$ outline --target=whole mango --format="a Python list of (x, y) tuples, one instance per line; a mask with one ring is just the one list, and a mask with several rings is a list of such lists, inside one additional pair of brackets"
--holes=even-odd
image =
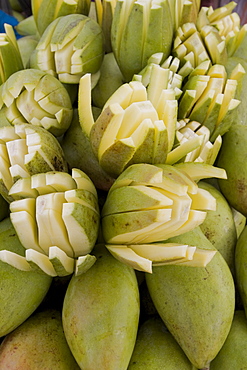
[(96, 245), (93, 251), (97, 259), (93, 266), (86, 272), (77, 276), (72, 277), (65, 295), (62, 314), (63, 318), (63, 325), (66, 338), (72, 353), (81, 369), (93, 370), (97, 369), (106, 370), (126, 370), (135, 344), (139, 320), (139, 314), (140, 308), (138, 284), (134, 269), (118, 261), (109, 253), (104, 245)]
[[(209, 369), (210, 363), (218, 353), (226, 339), (232, 323), (235, 305), (235, 291), (233, 277), (227, 264), (221, 254), (217, 252), (211, 261), (205, 268), (184, 266), (183, 265), (155, 266), (152, 274), (146, 274), (147, 285), (152, 299), (159, 314), (168, 329), (182, 348), (189, 359), (194, 366), (199, 369)], [(200, 228), (194, 228), (196, 229), (171, 239), (175, 242), (185, 243), (207, 249), (215, 249), (202, 232)]]

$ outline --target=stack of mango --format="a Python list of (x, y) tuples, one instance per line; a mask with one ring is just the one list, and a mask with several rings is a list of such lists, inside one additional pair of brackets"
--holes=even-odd
[(247, 148), (247, 93), (247, 24), (242, 23), (234, 1), (216, 8), (201, 4), (199, 0), (51, 0), (31, 0), (31, 15), (23, 15), (21, 3), (11, 0), (12, 13), (19, 19), (16, 26), (4, 25), (5, 32), (0, 34), (0, 202), (0, 369), (23, 370), (99, 370), (239, 370), (247, 368)]

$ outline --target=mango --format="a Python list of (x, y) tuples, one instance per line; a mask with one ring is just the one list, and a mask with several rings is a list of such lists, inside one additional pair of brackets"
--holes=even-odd
[[(232, 323), (235, 305), (235, 290), (233, 278), (227, 263), (218, 251), (206, 268), (183, 266), (184, 265), (154, 266), (152, 274), (146, 274), (146, 280), (150, 295), (159, 314), (168, 329), (185, 353), (193, 365), (199, 369), (209, 369), (210, 363), (217, 355), (224, 343), (229, 332)], [(183, 243), (210, 250), (215, 249), (210, 242), (202, 232), (198, 227), (191, 231), (171, 239), (168, 241)]]
[(247, 216), (247, 167), (245, 164), (245, 158), (247, 154), (247, 125), (235, 124), (229, 129), (229, 131), (223, 135), (221, 148), (216, 162), (216, 166), (225, 169), (227, 175), (227, 179), (219, 179), (218, 182), (221, 191), (231, 206), (244, 215)]
[(234, 316), (231, 328), (228, 336), (223, 346), (220, 351), (216, 357), (211, 363), (210, 370), (231, 369), (238, 370), (242, 370), (246, 369), (247, 359), (247, 322), (244, 310), (236, 310)]
[(162, 369), (171, 370), (176, 370), (180, 369), (187, 370), (192, 370), (192, 365), (172, 335), (168, 331), (160, 317), (156, 316), (147, 320), (140, 326), (135, 347), (131, 359), (128, 370), (141, 370), (145, 369), (152, 370), (158, 370)]
[(81, 127), (78, 116), (78, 111), (74, 110), (72, 122), (69, 128), (66, 132), (61, 141), (61, 145), (63, 150), (70, 169), (74, 168), (78, 168), (85, 172), (92, 180), (95, 186), (100, 189), (108, 191), (114, 181), (110, 176), (103, 171), (99, 164), (98, 160), (93, 152), (89, 139), (85, 134)]
[(62, 313), (64, 332), (71, 351), (77, 362), (82, 369), (93, 370), (97, 369), (106, 370), (126, 370), (134, 348), (139, 323), (140, 303), (138, 284), (134, 269), (116, 260), (107, 250), (103, 243), (95, 246), (93, 252), (97, 259), (93, 266), (84, 273), (72, 277), (65, 295)]
[(102, 109), (106, 102), (110, 97), (123, 83), (123, 77), (118, 65), (112, 52), (110, 52), (105, 54), (100, 68), (100, 77), (96, 85), (92, 91), (93, 104), (98, 107)]
[(234, 110), (230, 116), (230, 121), (231, 119), (232, 124), (239, 124), (246, 125), (247, 123), (247, 112), (246, 105), (247, 101), (246, 88), (245, 88), (247, 81), (247, 64), (246, 60), (242, 57), (235, 55), (236, 56), (229, 57), (227, 62), (225, 66), (229, 79), (230, 77), (232, 72), (240, 63), (246, 72), (238, 81), (235, 98), (240, 100), (240, 103), (236, 109), (234, 109)]
[(43, 311), (37, 312), (31, 316), (17, 328), (6, 336), (0, 346), (0, 366), (1, 370), (8, 369), (16, 370), (21, 369), (30, 370), (34, 369), (39, 370), (49, 370), (53, 369), (62, 370), (79, 370), (79, 367), (72, 355), (65, 338), (62, 325), (62, 319), (60, 311), (52, 309), (48, 309)]
[(208, 210), (207, 215), (200, 227), (204, 234), (218, 251), (220, 252), (228, 264), (233, 274), (234, 271), (235, 257), (235, 247), (237, 240), (237, 233), (232, 210), (227, 201), (220, 191), (210, 184), (205, 181), (200, 181), (198, 184), (199, 188), (206, 190), (216, 199), (216, 210)]
[[(50, 287), (52, 280), (51, 276), (33, 271), (23, 271), (11, 266), (7, 263), (0, 261), (0, 333), (0, 337), (4, 336), (12, 331), (26, 320), (39, 306), (45, 297)], [(6, 218), (0, 222), (0, 249), (5, 251), (5, 249), (23, 256), (25, 255), (25, 249), (20, 242), (9, 218)]]

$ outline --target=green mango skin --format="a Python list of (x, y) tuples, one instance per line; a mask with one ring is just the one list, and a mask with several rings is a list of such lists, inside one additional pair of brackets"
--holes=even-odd
[[(22, 271), (15, 268), (6, 263), (0, 261), (0, 337), (4, 336), (12, 331), (26, 320), (37, 308), (41, 303), (49, 290), (52, 280), (51, 276), (32, 271)], [(2, 250), (6, 249), (21, 255), (24, 256), (25, 250), (19, 240), (12, 224), (8, 217), (0, 222), (0, 249)]]
[(247, 271), (246, 267), (247, 261), (247, 226), (245, 226), (245, 227), (240, 235), (236, 244), (235, 259), (236, 282), (237, 287), (242, 303), (244, 309), (246, 314), (247, 314)]
[(78, 115), (78, 111), (74, 109), (74, 113), (71, 125), (64, 135), (61, 141), (61, 145), (63, 150), (70, 169), (75, 168), (81, 169), (83, 171), (90, 177), (94, 184), (97, 188), (103, 190), (108, 191), (114, 181), (114, 179), (104, 172), (100, 166), (98, 161), (93, 152), (90, 142), (88, 138), (85, 134), (80, 125)]
[(247, 59), (247, 36), (246, 33), (242, 41), (237, 49), (233, 55), (233, 57), (240, 57), (246, 59)]
[(139, 321), (140, 309), (140, 302), (138, 284), (134, 269), (120, 262), (113, 257), (103, 245), (96, 245), (93, 251), (97, 259), (93, 266), (85, 273), (78, 276), (74, 275), (71, 279), (66, 292), (62, 312), (64, 333), (72, 353), (81, 369), (90, 370), (100, 369), (101, 370), (126, 370), (133, 351), (136, 339)]
[(153, 317), (144, 322), (141, 326), (139, 330), (135, 347), (131, 359), (128, 370), (158, 370), (162, 369), (171, 370), (176, 370), (180, 369), (187, 370), (192, 370), (193, 366), (173, 337), (166, 328), (162, 320), (158, 317)]
[(20, 51), (21, 56), (24, 68), (28, 68), (29, 66), (29, 59), (32, 53), (35, 49), (38, 43), (38, 38), (32, 35), (27, 35), (18, 39), (17, 44), (18, 42), (18, 47)]
[(212, 185), (204, 181), (200, 181), (198, 184), (199, 188), (206, 190), (216, 199), (216, 211), (207, 211), (207, 215), (205, 221), (199, 226), (204, 234), (218, 251), (220, 252), (226, 261), (232, 273), (234, 274), (235, 256), (235, 247), (237, 240), (237, 233), (233, 215), (232, 210), (227, 201), (220, 191), (218, 190)]
[[(205, 268), (174, 265), (153, 267), (153, 274), (146, 274), (146, 281), (151, 297), (158, 312), (163, 321), (170, 332), (184, 351), (188, 358), (195, 367), (199, 369), (208, 369), (211, 361), (215, 358), (222, 346), (227, 336), (231, 326), (235, 307), (235, 289), (232, 275), (228, 266), (221, 254), (217, 252), (211, 261)], [(198, 227), (191, 231), (168, 240), (170, 241), (194, 245), (204, 249), (215, 249), (209, 241)]]
[(247, 370), (247, 322), (244, 310), (236, 310), (234, 316), (234, 317), (230, 331), (228, 336), (222, 348), (214, 360), (210, 363), (210, 370), (224, 370), (222, 369)]
[[(247, 73), (238, 81), (236, 92), (234, 98), (240, 100), (240, 104), (235, 108), (230, 116), (231, 123), (232, 125), (236, 124), (247, 125), (247, 96), (246, 91), (247, 77)], [(229, 58), (228, 58), (227, 62), (225, 66), (228, 77), (229, 79), (231, 73), (235, 67), (239, 64), (243, 65), (242, 66), (245, 70), (247, 72), (247, 63), (246, 59), (244, 59), (238, 56), (234, 56)]]
[(123, 77), (118, 65), (112, 52), (111, 52), (104, 55), (103, 61), (100, 68), (100, 76), (99, 80), (97, 84), (92, 91), (92, 97), (94, 105), (102, 109), (106, 102), (110, 97), (123, 83)]
[(238, 124), (232, 126), (228, 132), (223, 135), (221, 148), (215, 165), (225, 169), (227, 174), (227, 179), (219, 179), (218, 181), (220, 189), (230, 205), (245, 216), (247, 216), (247, 167), (246, 163), (247, 159), (247, 126), (243, 125), (236, 125)]
[[(15, 29), (20, 35), (25, 36), (33, 36), (37, 35), (37, 29), (33, 14), (32, 16), (26, 17), (15, 26)], [(15, 0), (10, 0), (11, 6), (13, 10), (14, 8), (12, 4), (13, 3), (18, 3), (20, 7), (20, 4)], [(18, 10), (21, 11), (21, 10), (22, 9)]]
[(21, 369), (30, 370), (49, 370), (53, 369), (60, 370), (80, 370), (80, 368), (72, 355), (65, 338), (63, 330), (61, 313), (56, 310), (49, 309), (49, 310), (38, 312), (33, 315), (17, 328), (6, 336), (0, 346), (0, 367), (2, 370), (7, 369), (17, 370)]

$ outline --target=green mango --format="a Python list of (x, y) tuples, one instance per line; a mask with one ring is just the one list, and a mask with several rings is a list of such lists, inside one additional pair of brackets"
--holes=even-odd
[(230, 118), (231, 124), (238, 124), (247, 125), (247, 96), (246, 92), (247, 76), (247, 60), (239, 56), (234, 56), (229, 58), (225, 66), (227, 73), (229, 79), (231, 74), (231, 73), (238, 64), (241, 64), (243, 68), (244, 68), (246, 72), (238, 82), (236, 91), (235, 96), (234, 98), (240, 100), (240, 104), (234, 109), (230, 115)]
[(247, 57), (247, 52), (246, 54), (247, 48), (247, 36), (246, 33), (240, 44), (236, 50), (233, 55), (233, 57), (240, 57), (244, 59), (246, 59)]
[(171, 370), (179, 370), (177, 369), (190, 370), (194, 368), (172, 335), (168, 331), (160, 318), (156, 316), (147, 320), (140, 326), (135, 347), (129, 364), (128, 370), (141, 370), (145, 369), (150, 370), (158, 370), (162, 369)]
[[(15, 26), (15, 29), (20, 35), (25, 36), (33, 36), (37, 35), (37, 37), (39, 37), (38, 34), (36, 23), (33, 15), (29, 15), (31, 16), (26, 17)], [(20, 5), (19, 1), (11, 0), (11, 2), (14, 1)]]
[(102, 109), (106, 102), (110, 97), (123, 83), (123, 77), (118, 65), (112, 52), (105, 54), (100, 68), (100, 77), (96, 85), (92, 91), (92, 97), (94, 105)]
[(20, 52), (24, 68), (28, 68), (29, 66), (29, 60), (31, 55), (35, 49), (38, 43), (38, 38), (32, 35), (27, 35), (22, 37), (17, 40), (18, 47)]
[(237, 233), (232, 210), (227, 201), (220, 191), (210, 184), (204, 181), (200, 181), (198, 184), (199, 188), (206, 190), (216, 199), (216, 211), (211, 210), (207, 211), (207, 215), (200, 227), (205, 236), (206, 236), (213, 245), (222, 255), (231, 269), (232, 273), (234, 273), (235, 255), (235, 247), (237, 240)]
[(111, 31), (111, 40), (112, 50), (116, 58), (117, 62), (126, 82), (129, 82), (135, 74), (139, 73), (146, 65), (150, 57), (155, 53), (160, 52), (164, 53), (164, 58), (168, 57), (170, 53), (172, 44), (174, 23), (173, 22), (169, 1), (162, 0), (157, 7), (153, 6), (147, 7), (145, 3), (133, 2), (131, 6), (125, 6), (125, 3), (117, 2), (115, 8), (112, 20)]
[(79, 366), (72, 355), (65, 338), (63, 330), (61, 312), (53, 309), (48, 309), (48, 310), (37, 312), (5, 337), (0, 346), (0, 368), (16, 370), (21, 369), (27, 369), (43, 370), (47, 369), (66, 370), (80, 370)]
[(236, 282), (237, 289), (239, 293), (241, 300), (241, 302), (246, 313), (247, 315), (247, 271), (246, 267), (247, 261), (247, 226), (245, 226), (237, 241), (236, 245), (235, 260)]
[(231, 328), (228, 336), (223, 346), (218, 354), (215, 359), (211, 362), (210, 366), (210, 370), (220, 370), (227, 369), (242, 370), (247, 369), (247, 322), (244, 310), (237, 310), (235, 312)]
[(81, 369), (93, 370), (97, 369), (106, 370), (126, 370), (135, 345), (139, 321), (140, 309), (140, 302), (138, 284), (134, 269), (116, 260), (107, 250), (103, 244), (95, 246), (93, 252), (97, 259), (93, 266), (84, 273), (72, 277), (65, 295), (62, 312), (64, 332), (71, 351), (75, 358)]
[[(146, 281), (151, 297), (158, 312), (161, 318), (170, 332), (174, 337), (194, 366), (199, 369), (209, 369), (210, 363), (216, 356), (221, 348), (229, 332), (233, 317), (235, 306), (235, 290), (233, 278), (229, 268), (226, 262), (220, 253), (217, 251), (210, 263), (204, 268), (179, 265), (155, 266), (152, 274), (146, 274)], [(199, 227), (198, 227), (189, 232), (171, 239), (169, 241), (193, 245), (205, 249), (216, 250), (203, 233)]]
[[(36, 309), (42, 302), (48, 291), (52, 281), (51, 277), (47, 275), (32, 271), (22, 271), (4, 262), (0, 261), (0, 337), (4, 336), (12, 331), (26, 320)], [(25, 255), (25, 249), (20, 242), (13, 226), (9, 218), (6, 218), (0, 222), (0, 249), (5, 251), (5, 249), (23, 256)]]
[(245, 216), (247, 215), (247, 166), (245, 163), (245, 159), (247, 155), (247, 126), (238, 124), (232, 126), (228, 132), (222, 136), (222, 145), (215, 165), (218, 167), (224, 168), (227, 174), (227, 179), (219, 179), (218, 181), (220, 189), (230, 205)]
[(98, 160), (93, 152), (89, 139), (85, 134), (84, 130), (81, 128), (78, 116), (78, 111), (74, 110), (72, 122), (69, 128), (64, 135), (61, 141), (61, 146), (63, 150), (70, 169), (75, 168), (81, 169), (83, 171), (90, 177), (96, 187), (103, 190), (109, 190), (114, 181), (100, 166)]

